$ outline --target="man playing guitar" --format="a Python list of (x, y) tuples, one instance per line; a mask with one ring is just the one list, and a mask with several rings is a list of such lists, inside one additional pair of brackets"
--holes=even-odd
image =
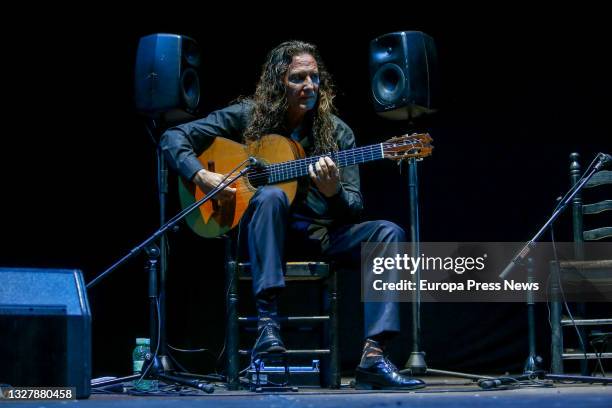
[[(320, 155), (317, 160), (307, 164), (306, 186), (295, 200), (275, 184), (262, 186), (254, 190), (239, 221), (239, 247), (246, 251), (251, 264), (258, 317), (258, 337), (253, 348), (253, 355), (265, 352), (282, 352), (286, 350), (281, 337), (277, 316), (277, 298), (284, 285), (284, 265), (285, 243), (290, 239), (302, 243), (299, 248), (313, 250), (328, 258), (359, 263), (361, 242), (378, 242), (389, 250), (406, 239), (403, 229), (388, 221), (357, 222), (363, 207), (357, 164), (339, 168), (331, 157), (338, 152), (355, 148), (354, 135), (350, 127), (332, 113), (334, 94), (331, 80), (314, 45), (297, 41), (282, 43), (270, 52), (254, 95), (238, 103), (212, 113), (204, 118), (169, 129), (162, 135), (162, 148), (171, 166), (205, 193), (217, 186), (225, 177), (197, 158), (217, 136), (253, 144), (263, 141), (267, 134), (280, 134), (291, 140), (309, 156)], [(383, 356), (384, 344), (399, 331), (399, 304), (388, 302), (364, 302), (365, 326), (363, 354), (356, 370), (356, 384), (357, 388), (410, 389), (425, 387), (422, 381), (399, 374), (398, 369)], [(236, 200), (241, 186), (235, 185), (220, 192), (216, 202), (221, 206)]]

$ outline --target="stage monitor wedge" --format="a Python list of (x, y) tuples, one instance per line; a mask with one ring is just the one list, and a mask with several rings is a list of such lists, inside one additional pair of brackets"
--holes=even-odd
[(0, 383), (7, 384), (16, 387), (76, 387), (76, 398), (88, 398), (91, 392), (91, 315), (82, 273), (78, 270), (55, 269), (7, 268), (0, 268)]

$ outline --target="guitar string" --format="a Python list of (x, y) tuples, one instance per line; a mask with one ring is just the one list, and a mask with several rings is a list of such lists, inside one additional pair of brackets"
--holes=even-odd
[[(287, 162), (276, 163), (269, 165), (269, 172), (282, 176), (289, 176), (293, 175), (298, 176), (306, 175), (308, 166), (317, 162), (322, 157), (326, 155), (320, 155)], [(359, 148), (353, 149), (349, 151), (329, 153), (327, 155), (333, 159), (342, 167), (349, 165), (350, 161), (356, 162), (358, 159), (362, 159), (369, 155), (373, 159), (373, 151), (378, 149), (380, 146), (373, 145), (378, 148), (373, 150), (372, 146), (367, 146)]]
[[(326, 155), (320, 155), (292, 161), (270, 164), (263, 170), (255, 170), (246, 174), (249, 174), (249, 180), (256, 183), (266, 181), (275, 183), (288, 179), (304, 176), (308, 174), (308, 166), (317, 162), (319, 158)], [(368, 146), (361, 148), (354, 149), (350, 151), (332, 153), (327, 155), (334, 159), (342, 167), (363, 162), (366, 157), (370, 155), (369, 159), (374, 159), (373, 153), (379, 149), (381, 145), (375, 146), (379, 148), (372, 148), (372, 146)]]
[[(248, 172), (249, 181), (256, 183), (261, 182), (276, 183), (304, 176), (308, 174), (306, 164), (310, 165), (317, 162), (319, 158), (325, 155), (296, 160), (297, 163), (289, 162), (276, 163), (269, 165), (263, 170), (253, 170)], [(379, 155), (380, 144), (356, 149), (349, 152), (345, 151), (329, 155), (343, 167), (350, 165), (363, 163), (368, 161), (381, 159), (385, 156)], [(394, 144), (390, 143), (385, 143), (386, 147)], [(411, 145), (416, 145), (412, 141)]]
[[(259, 182), (266, 182), (272, 184), (307, 175), (306, 166), (301, 166), (305, 164), (311, 164), (317, 162), (319, 158), (326, 155), (320, 155), (286, 162), (276, 163), (266, 166), (264, 170), (252, 170), (247, 172), (249, 184), (256, 184)], [(327, 156), (343, 156), (335, 158), (337, 161), (345, 159), (345, 163), (340, 163), (342, 167), (350, 165), (363, 163), (372, 160), (382, 159), (385, 156), (380, 154), (380, 150), (381, 144), (385, 147), (397, 147), (398, 143), (384, 142), (379, 144), (371, 145), (344, 151), (336, 152)], [(290, 176), (287, 178), (270, 181), (270, 167), (286, 166), (283, 170), (275, 169), (271, 170), (282, 176)], [(237, 192), (241, 192), (252, 191), (251, 187), (244, 183), (240, 183), (236, 188)], [(404, 143), (400, 146), (410, 145), (414, 147), (421, 142), (410, 141), (408, 143)], [(355, 159), (365, 159), (369, 154), (370, 158), (359, 162)], [(300, 166), (294, 165), (293, 162), (300, 162)], [(349, 160), (355, 161), (349, 165)], [(376, 158), (373, 154), (377, 154)]]
[[(266, 166), (264, 170), (252, 170), (247, 173), (250, 181), (255, 182), (280, 182), (284, 180), (304, 176), (308, 174), (306, 166), (317, 162), (319, 158), (326, 155), (320, 155), (291, 161), (271, 164)], [(327, 156), (335, 157), (335, 160), (343, 167), (354, 164), (361, 163), (369, 160), (362, 160), (365, 159), (374, 160), (384, 158), (378, 154), (381, 146), (386, 147), (409, 146), (416, 147), (421, 141), (410, 141), (399, 144), (397, 143), (388, 142), (356, 148), (346, 151), (328, 153)], [(270, 180), (272, 172), (272, 179), (274, 175), (281, 176), (276, 180)]]
[(296, 167), (299, 167), (303, 164), (312, 164), (307, 162), (313, 162), (326, 155), (329, 156), (341, 156), (340, 159), (350, 160), (358, 156), (358, 155), (363, 156), (366, 154), (378, 153), (382, 143), (385, 148), (401, 146), (414, 146), (422, 142), (419, 140), (412, 140), (399, 143), (385, 142), (377, 144), (354, 148), (349, 150), (330, 153), (318, 156), (311, 157), (273, 164), (270, 166), (280, 166), (289, 165), (289, 167), (284, 170), (279, 171), (290, 171)]

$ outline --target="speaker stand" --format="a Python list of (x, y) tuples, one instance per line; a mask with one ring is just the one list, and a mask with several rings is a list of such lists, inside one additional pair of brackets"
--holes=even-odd
[[(420, 314), (421, 298), (419, 284), (421, 276), (421, 269), (419, 265), (413, 275), (416, 283), (415, 289), (412, 293), (412, 351), (409, 358), (405, 364), (404, 369), (399, 373), (411, 375), (420, 375), (433, 374), (464, 378), (473, 380), (490, 379), (493, 377), (482, 376), (464, 373), (428, 368), (425, 358), (425, 352), (421, 351), (420, 340), (421, 327)], [(407, 160), (410, 213), (410, 234), (412, 245), (412, 257), (417, 259), (420, 255), (420, 233), (418, 191), (418, 162), (416, 158), (411, 158)]]
[[(167, 237), (164, 233), (159, 240), (159, 247), (155, 247), (156, 253), (150, 254), (148, 250), (147, 252), (150, 269), (154, 266), (151, 255), (158, 255), (159, 259), (159, 286), (157, 287), (157, 274), (155, 277), (150, 271), (149, 299), (150, 297), (150, 331), (151, 345), (157, 344), (155, 340), (159, 334), (159, 347), (157, 355), (164, 372), (174, 372), (175, 370), (168, 356), (166, 334), (166, 289), (167, 267)], [(159, 225), (162, 226), (166, 223), (166, 207), (168, 191), (168, 169), (159, 142), (161, 134), (156, 126), (154, 121), (152, 121), (149, 130), (156, 148), (157, 168), (157, 179), (159, 206)], [(155, 319), (156, 308), (155, 299), (159, 304), (159, 320)], [(159, 325), (158, 330), (155, 330), (155, 320)]]
[[(163, 249), (165, 244), (165, 235), (168, 230), (175, 228), (176, 224), (193, 211), (214, 197), (217, 193), (233, 183), (251, 169), (252, 158), (247, 159), (234, 168), (217, 187), (212, 190), (199, 200), (191, 204), (166, 222), (164, 217), (165, 205), (165, 195), (167, 191), (166, 180), (166, 172), (161, 150), (156, 142), (158, 157), (158, 178), (161, 204), (160, 202), (160, 219), (164, 221), (158, 230), (86, 285), (88, 290), (92, 288), (104, 278), (128, 260), (145, 250), (148, 257), (150, 312), (150, 329), (151, 345), (156, 344), (155, 353), (151, 356), (150, 373), (143, 372), (147, 379), (155, 378), (168, 382), (191, 386), (209, 392), (215, 388), (209, 384), (203, 384), (199, 381), (187, 380), (181, 377), (204, 379), (208, 376), (200, 376), (183, 373), (176, 373), (165, 354), (166, 347), (165, 338), (165, 309), (162, 313), (159, 299), (165, 297), (165, 253)], [(135, 375), (106, 381), (92, 383), (92, 388), (99, 388), (138, 378), (142, 375)], [(162, 272), (161, 287), (158, 287), (158, 264), (164, 268)], [(161, 248), (154, 244), (159, 240)]]

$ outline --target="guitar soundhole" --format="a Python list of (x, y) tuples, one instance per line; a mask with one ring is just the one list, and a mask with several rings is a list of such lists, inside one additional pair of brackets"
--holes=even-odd
[(253, 187), (258, 188), (268, 184), (268, 171), (264, 168), (260, 168), (256, 169), (248, 170), (247, 177), (249, 182)]

